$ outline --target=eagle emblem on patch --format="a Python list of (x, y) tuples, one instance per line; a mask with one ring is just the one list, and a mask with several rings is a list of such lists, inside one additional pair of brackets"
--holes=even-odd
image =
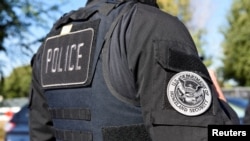
[(167, 89), (167, 96), (170, 103), (173, 108), (182, 114), (189, 116), (194, 116), (199, 115), (203, 113), (209, 108), (211, 104), (212, 98), (211, 92), (205, 80), (200, 76), (195, 73), (187, 71), (186, 71), (175, 74), (175, 75), (171, 78), (168, 84)]

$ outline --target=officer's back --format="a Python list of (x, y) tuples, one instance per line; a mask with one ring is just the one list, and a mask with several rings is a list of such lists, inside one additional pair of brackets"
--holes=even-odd
[(87, 3), (86, 7), (67, 13), (57, 21), (33, 59), (33, 75), (30, 105), (30, 134), (31, 140), (38, 140), (97, 141), (144, 141), (151, 140), (156, 141), (207, 140), (207, 125), (212, 124), (239, 124), (237, 120), (230, 119), (235, 115), (226, 103), (222, 104), (218, 98), (206, 68), (200, 60), (195, 46), (189, 33), (183, 24), (175, 17), (161, 11), (157, 7), (155, 1), (145, 1), (98, 0)]

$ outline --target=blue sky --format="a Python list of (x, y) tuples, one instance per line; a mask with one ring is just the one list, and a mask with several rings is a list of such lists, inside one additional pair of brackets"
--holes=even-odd
[[(214, 69), (222, 65), (221, 60), (220, 62), (220, 57), (222, 57), (221, 42), (223, 41), (223, 37), (219, 30), (219, 28), (224, 27), (226, 24), (226, 15), (228, 12), (231, 5), (232, 0), (219, 0), (221, 1), (215, 0), (191, 0), (192, 2), (193, 21), (192, 22), (193, 26), (197, 27), (198, 28), (202, 28), (206, 30), (206, 36), (204, 37), (206, 45), (202, 48), (206, 53), (207, 56), (211, 56), (213, 60), (213, 65), (210, 67)], [(69, 0), (68, 4), (62, 7), (61, 6), (61, 10), (65, 12), (64, 13), (68, 12), (72, 10), (75, 10), (85, 5), (86, 1), (87, 0)], [(30, 58), (26, 58), (26, 60), (24, 61), (17, 61), (17, 63), (13, 64), (13, 61), (5, 59), (6, 63), (5, 72), (3, 72), (7, 75), (8, 75), (14, 67), (20, 65), (29, 63)], [(36, 28), (36, 33), (45, 35), (47, 31), (37, 30)], [(4, 55), (0, 53), (0, 55), (1, 59), (6, 57)], [(50, 22), (48, 26), (52, 26), (53, 22)], [(56, 15), (57, 19), (58, 18), (62, 15)], [(34, 49), (36, 50), (38, 46)], [(58, 1), (55, 2), (58, 3)]]
[(77, 9), (83, 6), (85, 6), (86, 2), (86, 0), (67, 0), (69, 1), (67, 5), (63, 6), (62, 8), (65, 12), (69, 12), (69, 11)]
[(222, 65), (222, 63), (219, 59), (224, 56), (222, 51), (221, 44), (223, 40), (223, 36), (220, 31), (220, 29), (226, 27), (227, 23), (226, 17), (230, 9), (233, 0), (201, 0), (191, 0), (193, 1), (194, 9), (194, 15), (193, 24), (197, 27), (205, 29), (207, 33), (206, 32), (205, 41), (205, 45), (203, 46), (203, 50), (205, 51), (207, 55), (212, 57), (213, 63), (211, 67), (213, 69), (215, 69)]

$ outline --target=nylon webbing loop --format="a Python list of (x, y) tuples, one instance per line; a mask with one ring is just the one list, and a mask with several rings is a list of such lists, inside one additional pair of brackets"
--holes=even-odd
[(53, 118), (58, 119), (64, 119), (81, 120), (85, 120), (90, 121), (91, 119), (91, 113), (89, 109), (77, 108), (67, 108), (69, 109), (62, 108), (64, 109), (60, 108), (50, 108), (49, 110)]
[(103, 141), (151, 141), (151, 139), (148, 132), (146, 130), (145, 126), (142, 124), (138, 124), (140, 125), (121, 126), (113, 127), (115, 126), (110, 127), (106, 127), (102, 129), (103, 137)]
[(54, 129), (54, 134), (57, 139), (64, 141), (93, 141), (93, 137), (91, 132), (77, 131), (64, 130), (56, 129), (54, 127), (53, 131)]

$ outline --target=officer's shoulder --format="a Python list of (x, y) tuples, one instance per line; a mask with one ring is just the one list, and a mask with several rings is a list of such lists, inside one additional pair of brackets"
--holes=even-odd
[(53, 25), (53, 28), (51, 29), (55, 29), (56, 28), (57, 29), (61, 27), (63, 25), (69, 22), (70, 18), (75, 15), (76, 17), (76, 14), (81, 12), (87, 7), (80, 7), (76, 9), (73, 9), (69, 11), (64, 12), (55, 22)]
[[(159, 31), (165, 30), (165, 32), (167, 32), (166, 30), (183, 30), (183, 24), (179, 19), (179, 18), (168, 13), (163, 11), (160, 9), (156, 7), (145, 4), (142, 4), (138, 3), (135, 8), (133, 16), (133, 20), (136, 25), (143, 25), (146, 23), (149, 25), (156, 25), (150, 28), (154, 28), (156, 30), (161, 30)], [(166, 26), (167, 25), (169, 26)], [(162, 28), (163, 27), (165, 28)]]
[(60, 16), (62, 17), (59, 17), (59, 20), (58, 18), (54, 24), (54, 26), (58, 26), (66, 19), (71, 15), (75, 13), (78, 13), (76, 12), (80, 10), (79, 9), (77, 10), (73, 10), (66, 12), (65, 13)]
[(177, 17), (170, 14), (166, 12), (165, 12), (158, 8), (154, 6), (149, 5), (141, 3), (138, 3), (136, 6), (136, 10), (139, 16), (140, 15), (144, 15), (149, 18), (153, 19), (157, 19), (160, 20), (157, 18), (161, 18), (171, 20), (178, 20), (178, 18)]

